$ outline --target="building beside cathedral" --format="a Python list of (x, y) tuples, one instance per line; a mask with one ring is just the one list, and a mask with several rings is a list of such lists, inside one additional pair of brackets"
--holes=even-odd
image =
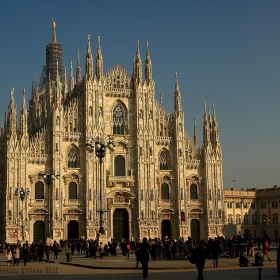
[[(71, 238), (95, 239), (98, 235), (101, 217), (105, 232), (103, 236), (108, 239), (115, 237), (134, 239), (146, 236), (151, 238), (169, 236), (176, 238), (180, 237), (207, 238), (223, 234), (225, 220), (222, 169), (222, 150), (220, 145), (217, 120), (214, 105), (211, 111), (204, 104), (204, 114), (202, 146), (199, 147), (195, 120), (193, 139), (185, 131), (178, 77), (175, 74), (174, 111), (171, 115), (166, 111), (161, 102), (155, 99), (155, 84), (152, 74), (152, 65), (148, 44), (143, 65), (138, 41), (131, 75), (119, 63), (104, 74), (100, 38), (98, 38), (95, 59), (92, 54), (90, 37), (88, 37), (84, 75), (82, 75), (79, 52), (75, 76), (71, 61), (69, 80), (62, 64), (62, 46), (56, 41), (56, 25), (53, 21), (52, 32), (52, 42), (46, 46), (46, 61), (39, 84), (33, 83), (31, 97), (27, 110), (24, 89), (21, 107), (18, 117), (14, 97), (14, 89), (10, 93), (10, 101), (5, 121), (0, 134), (1, 218), (0, 239), (11, 243), (18, 238), (29, 242), (43, 240), (49, 235), (55, 240)], [(96, 142), (106, 144), (106, 154), (101, 163), (96, 153)], [(107, 146), (109, 142), (115, 143), (113, 148)]]

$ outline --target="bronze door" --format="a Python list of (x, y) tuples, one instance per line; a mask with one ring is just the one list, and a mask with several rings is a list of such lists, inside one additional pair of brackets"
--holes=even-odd
[(162, 239), (163, 241), (166, 237), (169, 238), (171, 237), (171, 222), (168, 220), (163, 220), (162, 223)]
[(191, 238), (195, 240), (198, 239), (196, 240), (200, 239), (200, 224), (199, 220), (195, 219), (192, 219), (191, 222)]
[(118, 240), (121, 240), (123, 237), (125, 240), (129, 239), (129, 228), (128, 217), (128, 213), (126, 209), (117, 209), (114, 211), (113, 220), (113, 226), (114, 238), (118, 238)]
[(37, 242), (37, 243), (41, 242), (45, 242), (45, 223), (42, 221), (36, 221), (33, 226), (33, 242)]
[(79, 237), (79, 226), (77, 221), (73, 221), (73, 220), (68, 223), (68, 239), (78, 239)]

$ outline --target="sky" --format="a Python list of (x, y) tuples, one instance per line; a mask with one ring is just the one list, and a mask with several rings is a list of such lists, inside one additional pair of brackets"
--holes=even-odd
[(236, 0), (210, 1), (124, 0), (80, 1), (66, 0), (31, 1), (11, 0), (1, 2), (0, 17), (0, 97), (0, 119), (4, 119), (4, 115), (8, 108), (11, 87), (15, 89), (15, 101), (20, 109), (22, 98), (22, 88), (26, 88), (26, 100), (30, 100), (32, 80), (39, 82), (45, 60), (45, 46), (52, 40), (52, 18), (56, 21), (57, 31), (57, 41), (63, 45), (63, 63), (67, 68), (68, 78), (71, 58), (76, 70), (77, 52), (80, 51), (81, 65), (84, 74), (84, 64), (87, 46), (87, 36), (90, 35), (92, 52), (95, 56), (98, 35), (100, 36), (105, 73), (117, 63), (125, 66), (128, 72), (132, 73), (132, 59), (136, 52), (136, 41), (140, 40), (140, 51), (143, 65), (145, 57), (146, 43), (148, 40), (155, 83), (156, 97), (159, 101), (162, 93), (163, 105), (170, 114), (174, 111), (174, 97), (175, 71), (178, 76), (187, 133), (193, 138), (193, 120), (196, 118), (200, 146), (202, 142), (202, 130), (204, 103), (210, 106), (214, 103), (219, 127), (219, 133), (223, 156), (223, 181), (224, 189), (269, 188), (280, 184), (279, 176), (280, 158), (279, 140), (280, 136), (280, 67), (280, 1)]

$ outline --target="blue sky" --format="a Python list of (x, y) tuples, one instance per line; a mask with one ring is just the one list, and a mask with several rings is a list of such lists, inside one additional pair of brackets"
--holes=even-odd
[(101, 36), (101, 43), (105, 73), (117, 63), (124, 64), (130, 74), (132, 69), (132, 58), (136, 50), (136, 41), (140, 40), (140, 50), (143, 63), (145, 55), (145, 45), (148, 40), (153, 67), (153, 77), (156, 83), (156, 99), (163, 95), (163, 104), (170, 113), (174, 111), (173, 103), (175, 75), (177, 71), (185, 116), (185, 126), (189, 135), (193, 136), (193, 119), (196, 118), (200, 145), (202, 140), (202, 129), (204, 102), (210, 105), (215, 104), (223, 155), (224, 188), (264, 188), (276, 185), (280, 186), (279, 178), (280, 156), (279, 142), (280, 134), (280, 93), (280, 16), (280, 1), (226, 1), (167, 1), (163, 0), (119, 1), (58, 1), (9, 1), (1, 2), (0, 17), (1, 50), (0, 55), (0, 118), (3, 119), (8, 107), (10, 90), (14, 86), (16, 103), (20, 108), (22, 97), (22, 87), (26, 88), (27, 101), (30, 97), (32, 80), (36, 77), (39, 82), (45, 59), (45, 45), (51, 42), (52, 31), (51, 18), (57, 22), (57, 39), (63, 46), (63, 63), (67, 68), (69, 77), (70, 59), (76, 69), (77, 50), (80, 50), (82, 69), (84, 75), (84, 61), (87, 44), (87, 35), (90, 34), (92, 50), (95, 54), (97, 42), (97, 36)]

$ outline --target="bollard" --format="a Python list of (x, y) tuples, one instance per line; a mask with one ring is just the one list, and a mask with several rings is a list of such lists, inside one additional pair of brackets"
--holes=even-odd
[(66, 252), (66, 258), (67, 262), (72, 262), (72, 254), (70, 252)]
[(260, 267), (258, 268), (259, 272), (259, 276), (258, 280), (261, 280), (261, 274), (262, 268)]

